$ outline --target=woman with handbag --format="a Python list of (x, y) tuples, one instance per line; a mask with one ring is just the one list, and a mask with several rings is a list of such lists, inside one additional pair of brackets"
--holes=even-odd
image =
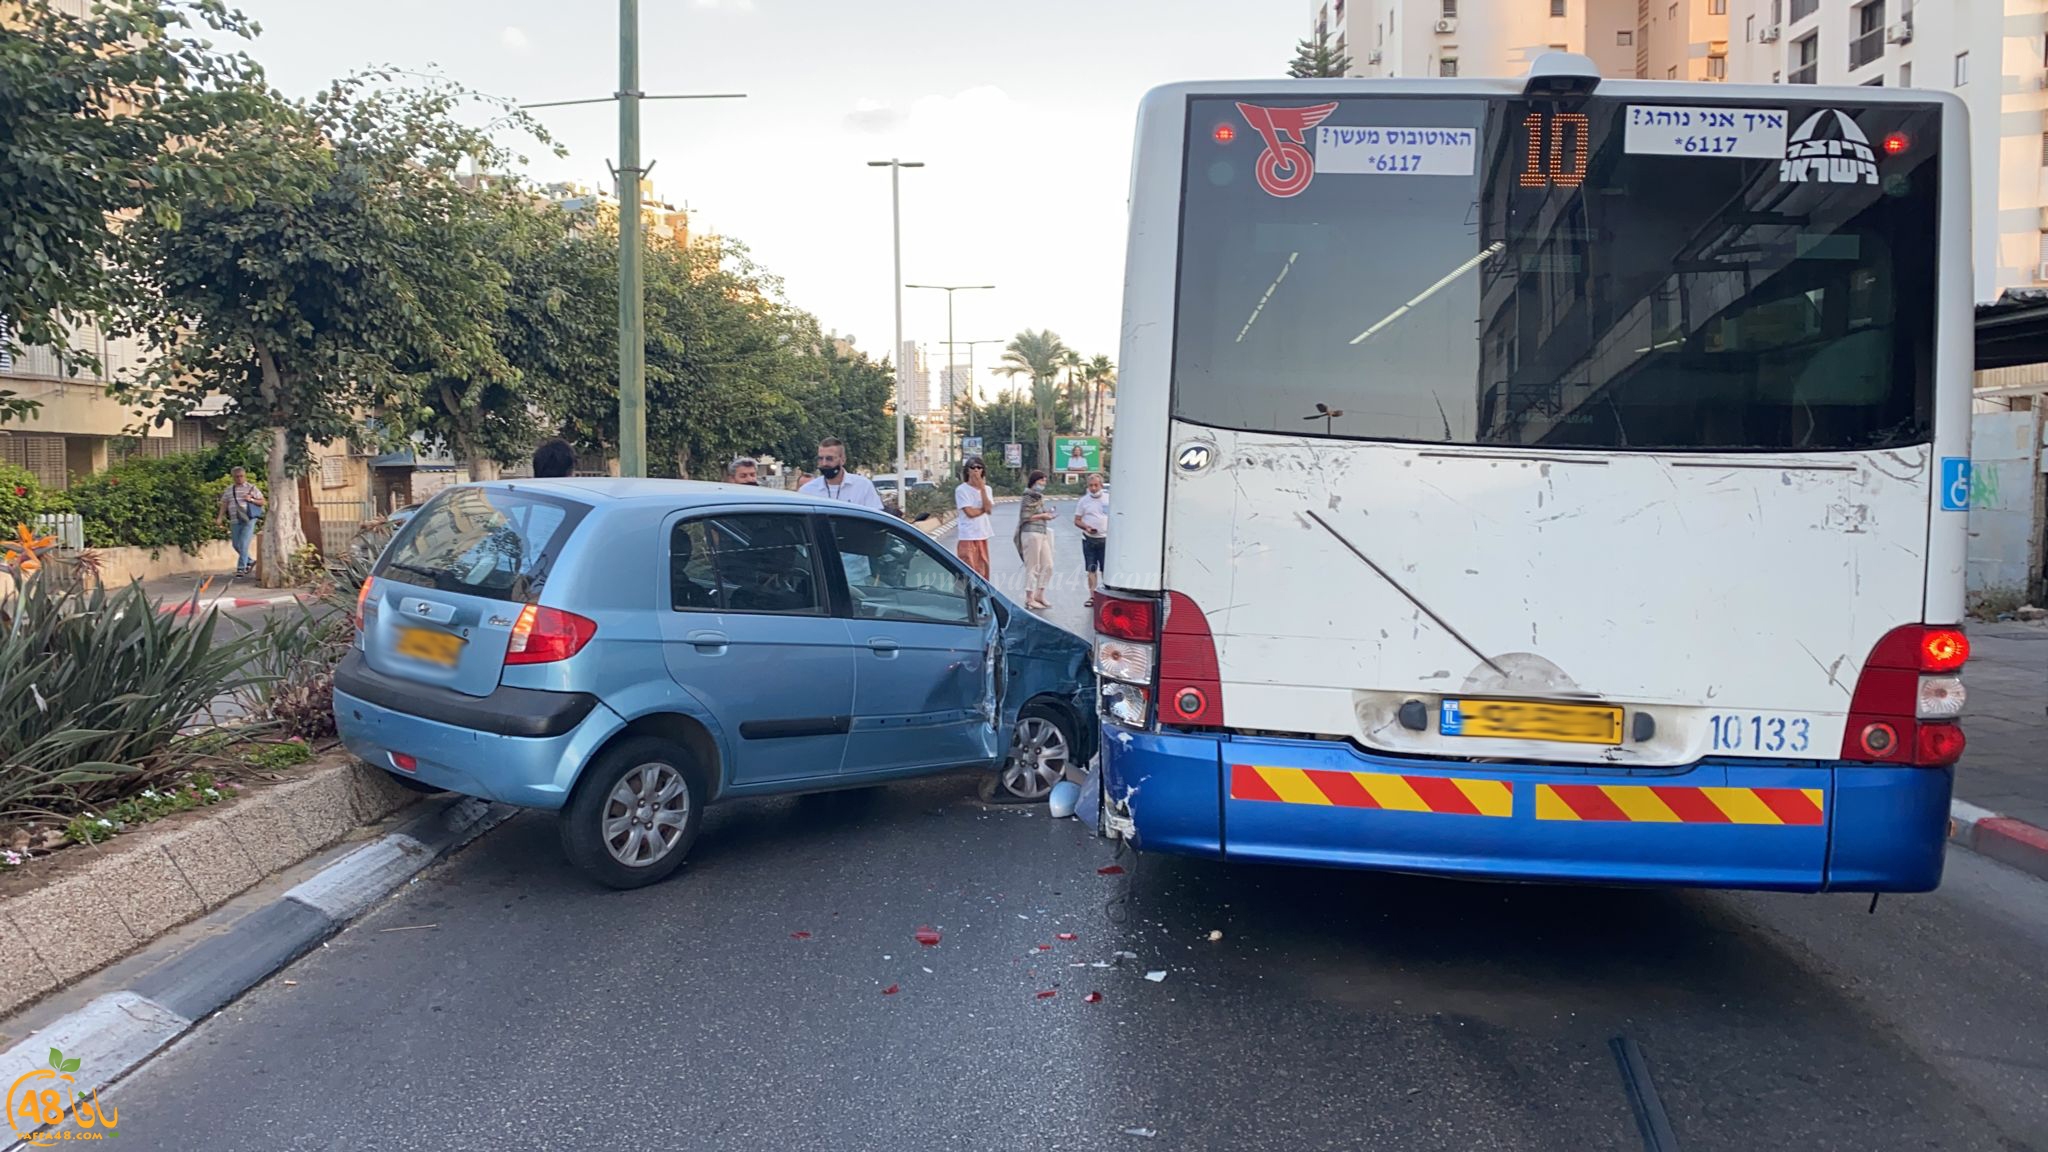
[(1026, 607), (1042, 610), (1052, 607), (1044, 596), (1053, 571), (1053, 543), (1050, 526), (1055, 513), (1043, 494), (1048, 474), (1041, 469), (1030, 472), (1027, 491), (1020, 507), (1015, 543), (1027, 572)]

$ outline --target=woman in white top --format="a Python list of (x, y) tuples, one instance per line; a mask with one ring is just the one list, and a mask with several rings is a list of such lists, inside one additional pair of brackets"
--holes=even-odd
[(987, 486), (985, 463), (979, 455), (965, 460), (962, 469), (963, 482), (955, 489), (955, 501), (958, 517), (956, 532), (956, 552), (960, 559), (985, 579), (990, 577), (989, 542), (993, 534), (993, 498)]

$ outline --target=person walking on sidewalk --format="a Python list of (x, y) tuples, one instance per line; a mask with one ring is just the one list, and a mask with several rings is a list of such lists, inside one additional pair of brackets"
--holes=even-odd
[(1109, 503), (1104, 478), (1100, 473), (1091, 473), (1087, 479), (1087, 490), (1077, 503), (1074, 522), (1082, 533), (1082, 553), (1089, 592), (1087, 607), (1094, 605), (1105, 561)]
[(220, 498), (217, 511), (217, 524), (228, 528), (231, 540), (238, 556), (237, 577), (245, 577), (253, 573), (255, 564), (252, 554), (255, 530), (266, 506), (266, 497), (256, 485), (248, 481), (246, 470), (240, 466), (231, 470), (230, 483)]
[(956, 553), (961, 560), (985, 579), (990, 577), (989, 542), (993, 535), (993, 498), (987, 486), (985, 464), (981, 456), (972, 456), (965, 461), (962, 468), (963, 482), (956, 487), (954, 496), (958, 517), (956, 529)]
[(1043, 610), (1051, 607), (1045, 596), (1053, 571), (1053, 545), (1050, 523), (1056, 516), (1044, 493), (1048, 474), (1042, 470), (1034, 470), (1029, 474), (1027, 491), (1021, 504), (1015, 543), (1027, 570), (1026, 607)]

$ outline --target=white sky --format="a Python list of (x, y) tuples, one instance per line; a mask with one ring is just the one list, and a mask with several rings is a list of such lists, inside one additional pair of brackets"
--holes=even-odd
[[(995, 283), (997, 291), (957, 294), (957, 339), (1007, 338), (1023, 327), (1050, 327), (1085, 354), (1117, 354), (1129, 152), (1137, 100), (1151, 85), (1180, 80), (1280, 76), (1309, 20), (1298, 0), (642, 0), (641, 87), (646, 93), (748, 92), (748, 100), (643, 103), (643, 156), (656, 162), (651, 178), (663, 199), (688, 203), (702, 224), (747, 243), (763, 266), (784, 278), (791, 300), (877, 357), (892, 350), (888, 173), (864, 162), (898, 156), (928, 164), (903, 173), (904, 279), (912, 283)], [(533, 102), (607, 95), (617, 87), (616, 6), (603, 0), (229, 0), (264, 26), (251, 50), (284, 92), (309, 95), (329, 79), (372, 64), (439, 70), (474, 88)], [(612, 104), (539, 112), (571, 156), (533, 158), (533, 178), (604, 183), (618, 144)], [(906, 292), (905, 338), (927, 342), (933, 365), (944, 363), (945, 293)], [(976, 348), (977, 369), (999, 350)]]

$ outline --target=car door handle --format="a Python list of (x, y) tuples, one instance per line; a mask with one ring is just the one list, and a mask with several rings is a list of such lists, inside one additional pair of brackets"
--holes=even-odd
[(729, 644), (729, 639), (725, 633), (712, 630), (693, 630), (687, 634), (686, 640), (700, 650), (709, 654), (718, 654), (723, 652)]
[(868, 640), (868, 645), (873, 652), (885, 658), (894, 658), (899, 650), (899, 643), (893, 639), (884, 637), (873, 637)]

